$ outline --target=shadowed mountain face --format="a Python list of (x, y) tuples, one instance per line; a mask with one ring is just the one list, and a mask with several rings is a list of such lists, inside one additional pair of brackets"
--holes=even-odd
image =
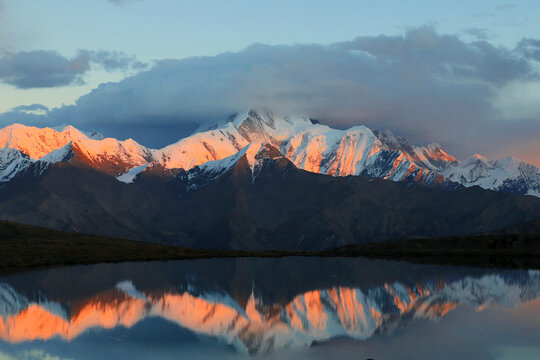
[(204, 248), (228, 248), (252, 250), (275, 249), (319, 250), (354, 243), (420, 236), (462, 235), (495, 230), (540, 218), (540, 200), (534, 197), (515, 195), (483, 190), (477, 187), (448, 191), (423, 186), (354, 176), (334, 177), (300, 170), (269, 143), (256, 143), (227, 158), (202, 164), (188, 171), (167, 169), (158, 164), (148, 166), (135, 177), (133, 183), (127, 184), (86, 164), (78, 152), (72, 149), (68, 162), (54, 163), (36, 173), (33, 165), (0, 188), (0, 215), (2, 219), (68, 230)]
[[(67, 269), (57, 269), (0, 277), (0, 346), (25, 343), (40, 340), (44, 342), (76, 343), (87, 336), (111, 336), (110, 331), (126, 328), (125, 337), (129, 337), (133, 328), (151, 326), (148, 319), (162, 319), (192, 333), (191, 343), (197, 343), (197, 337), (211, 336), (231, 346), (239, 353), (259, 354), (306, 349), (313, 344), (343, 337), (367, 341), (383, 333), (391, 340), (394, 332), (406, 332), (415, 322), (428, 321), (437, 324), (445, 322), (446, 317), (465, 308), (473, 310), (472, 317), (478, 318), (480, 312), (491, 311), (491, 316), (500, 317), (510, 310), (540, 298), (540, 271), (487, 271), (482, 269), (416, 265), (400, 262), (358, 259), (307, 258), (247, 259), (220, 259), (158, 263), (107, 264)], [(528, 325), (508, 323), (508, 327), (523, 331)], [(453, 345), (453, 335), (447, 335), (445, 347)], [(171, 339), (163, 338), (156, 346), (166, 344)]]

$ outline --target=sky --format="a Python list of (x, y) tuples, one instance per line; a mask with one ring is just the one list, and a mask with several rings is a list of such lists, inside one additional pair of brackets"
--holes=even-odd
[(174, 0), (0, 0), (0, 127), (15, 122), (39, 126), (55, 126), (68, 123), (85, 130), (96, 130), (118, 138), (131, 137), (146, 146), (161, 147), (187, 135), (202, 123), (222, 119), (233, 113), (252, 108), (265, 108), (280, 114), (309, 116), (331, 126), (341, 128), (362, 124), (374, 129), (388, 129), (418, 145), (437, 142), (461, 160), (477, 152), (494, 159), (511, 155), (540, 166), (540, 2), (532, 0), (424, 1), (364, 1), (352, 0), (270, 1), (232, 0), (227, 2)]

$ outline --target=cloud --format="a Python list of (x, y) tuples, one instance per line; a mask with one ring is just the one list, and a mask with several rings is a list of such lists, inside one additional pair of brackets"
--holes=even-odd
[(48, 114), (49, 108), (41, 104), (33, 104), (31, 105), (24, 105), (18, 106), (12, 109), (10, 111), (17, 112), (28, 114), (40, 115), (44, 115)]
[(18, 106), (0, 114), (0, 128), (15, 123), (19, 123), (31, 126), (36, 126), (40, 127), (61, 125), (59, 120), (49, 117), (48, 113), (48, 109), (46, 106), (39, 104), (34, 104), (32, 105), (24, 105)]
[[(529, 119), (503, 119), (500, 109), (494, 106), (494, 100), (502, 93), (521, 88), (513, 84), (535, 82), (538, 76), (530, 58), (524, 56), (522, 48), (510, 49), (493, 45), (485, 40), (466, 42), (454, 35), (439, 34), (431, 27), (419, 27), (395, 36), (363, 36), (350, 41), (324, 45), (307, 45), (275, 46), (255, 44), (239, 52), (207, 57), (161, 60), (150, 69), (115, 83), (103, 84), (78, 100), (75, 105), (50, 110), (48, 118), (60, 123), (70, 123), (104, 132), (109, 129), (134, 137), (142, 142), (162, 145), (185, 134), (171, 134), (171, 127), (191, 125), (225, 118), (231, 114), (248, 108), (267, 108), (279, 114), (292, 114), (309, 116), (329, 125), (343, 128), (363, 123), (373, 129), (388, 128), (418, 144), (439, 142), (461, 157), (476, 152), (495, 153), (497, 145), (488, 139), (511, 140), (503, 136), (507, 128), (523, 128), (539, 122)], [(152, 132), (139, 132), (136, 137), (129, 132), (142, 127), (153, 128)], [(530, 38), (527, 45), (535, 44)], [(491, 126), (495, 120), (499, 125)]]
[(90, 69), (89, 64), (80, 61), (76, 58), (72, 60), (67, 59), (54, 51), (38, 51), (11, 53), (6, 53), (0, 60), (0, 79), (5, 82), (20, 88), (28, 88), (51, 87), (62, 86), (77, 83), (83, 83), (82, 74)]
[(517, 50), (524, 56), (533, 60), (540, 62), (540, 39), (523, 38), (517, 45)]
[(23, 51), (14, 53), (5, 51), (0, 58), (0, 80), (21, 89), (57, 87), (71, 85), (79, 85), (84, 83), (83, 75), (90, 70), (93, 64), (101, 66), (107, 71), (126, 70), (131, 66), (140, 68), (142, 63), (135, 61), (135, 58), (119, 52), (80, 50), (76, 56), (69, 59), (53, 51), (38, 50), (27, 52)]
[(479, 40), (483, 40), (485, 41), (489, 39), (490, 37), (490, 33), (488, 29), (484, 28), (468, 28), (464, 30), (464, 34), (465, 33)]
[(139, 69), (146, 67), (146, 64), (135, 60), (135, 56), (130, 56), (118, 51), (98, 51), (80, 50), (77, 57), (80, 61), (84, 61), (88, 63), (93, 63), (101, 65), (106, 71), (126, 70), (130, 68)]
[(104, 84), (78, 100), (76, 106), (62, 108), (54, 114), (93, 123), (144, 123), (151, 119), (155, 122), (203, 121), (229, 115), (241, 109), (265, 107), (281, 113), (303, 114), (330, 121), (339, 126), (363, 123), (373, 126), (386, 126), (398, 129), (415, 128), (415, 123), (434, 131), (460, 124), (468, 124), (470, 118), (485, 118), (491, 109), (489, 101), (497, 88), (511, 81), (531, 76), (532, 69), (528, 61), (515, 56), (512, 51), (494, 46), (485, 41), (466, 43), (455, 36), (437, 34), (433, 28), (423, 27), (411, 30), (401, 36), (360, 37), (352, 41), (332, 44), (327, 46), (317, 45), (274, 46), (255, 44), (240, 52), (207, 57), (160, 61), (151, 69), (117, 83)]

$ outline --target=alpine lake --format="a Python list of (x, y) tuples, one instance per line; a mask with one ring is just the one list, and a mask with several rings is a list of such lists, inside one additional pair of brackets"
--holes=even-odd
[(20, 359), (232, 359), (256, 358), (271, 359), (501, 359), (540, 359), (540, 271), (415, 264), (399, 261), (358, 258), (316, 257), (285, 257), (281, 258), (218, 258), (161, 262), (141, 262), (87, 265), (37, 270), (0, 276), (0, 360)]

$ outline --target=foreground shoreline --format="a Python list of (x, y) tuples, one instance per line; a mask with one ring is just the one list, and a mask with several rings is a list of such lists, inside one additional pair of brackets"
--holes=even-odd
[(8, 222), (0, 221), (0, 273), (10, 273), (40, 268), (107, 263), (182, 260), (224, 257), (275, 257), (298, 256), (343, 257), (363, 257), (424, 263), (485, 267), (540, 269), (540, 235), (501, 234), (481, 235), (432, 239), (414, 239), (353, 245), (322, 251), (290, 251), (280, 250), (258, 251), (220, 250), (184, 248), (175, 246), (67, 232)]

